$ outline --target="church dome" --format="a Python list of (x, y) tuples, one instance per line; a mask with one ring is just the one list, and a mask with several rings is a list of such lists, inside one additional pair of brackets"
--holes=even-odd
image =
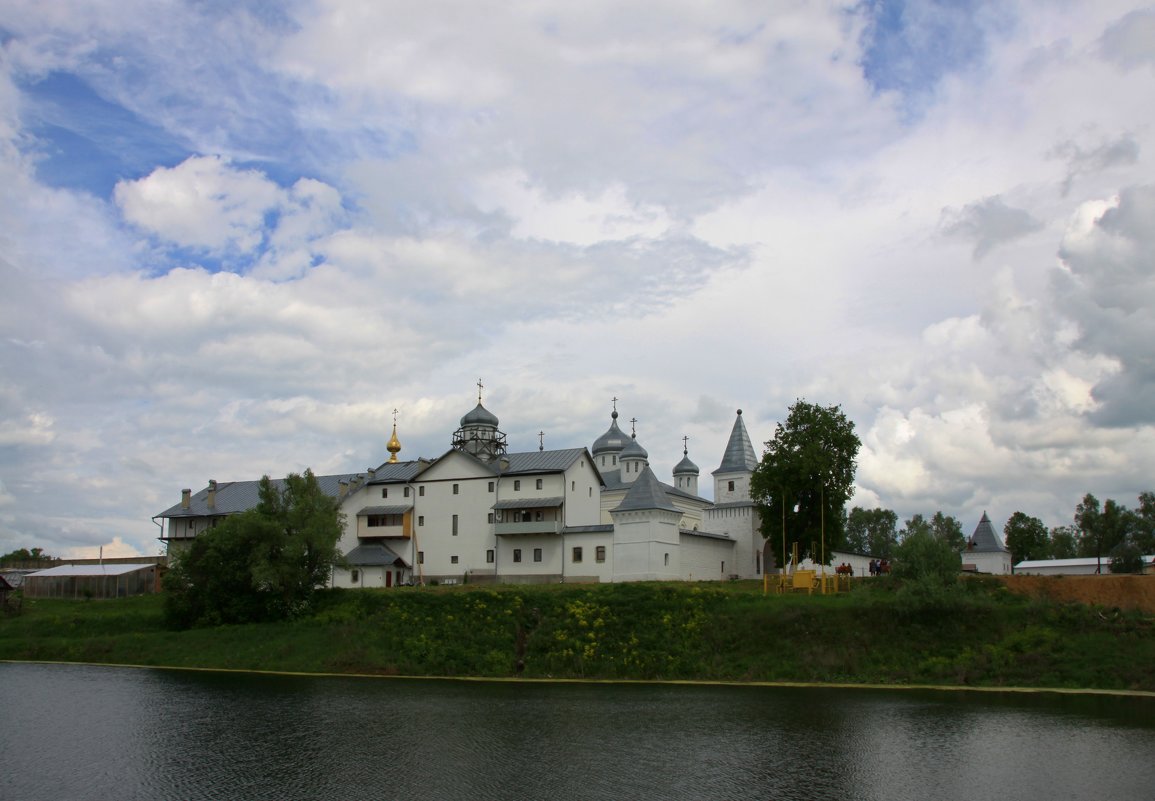
[(684, 457), (673, 469), (674, 476), (691, 474), (696, 475), (700, 473), (699, 467), (688, 458), (688, 451), (684, 451)]
[(479, 425), (497, 427), (499, 423), (498, 417), (483, 407), (480, 400), (476, 407), (471, 411), (461, 418), (460, 425), (462, 428)]
[(603, 454), (619, 453), (625, 446), (629, 438), (621, 431), (617, 424), (618, 412), (614, 411), (611, 416), (612, 420), (610, 428), (595, 441), (591, 450), (592, 455), (597, 456)]
[(648, 452), (638, 442), (636, 438), (632, 438), (629, 442), (622, 450), (619, 456), (620, 459), (635, 458), (648, 459)]

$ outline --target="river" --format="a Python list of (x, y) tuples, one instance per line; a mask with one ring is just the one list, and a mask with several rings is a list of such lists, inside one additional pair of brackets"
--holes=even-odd
[(888, 801), (1124, 799), (1155, 798), (1155, 698), (856, 689), (624, 684), (552, 684), (262, 675), (63, 665), (0, 664), (0, 799), (7, 801), (151, 801), (211, 799), (254, 801), (393, 799), (884, 799)]

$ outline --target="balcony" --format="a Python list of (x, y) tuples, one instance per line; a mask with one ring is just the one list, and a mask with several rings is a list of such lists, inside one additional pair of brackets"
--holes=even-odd
[(501, 522), (495, 523), (495, 534), (499, 536), (510, 535), (556, 535), (561, 533), (562, 521), (552, 520), (535, 521)]

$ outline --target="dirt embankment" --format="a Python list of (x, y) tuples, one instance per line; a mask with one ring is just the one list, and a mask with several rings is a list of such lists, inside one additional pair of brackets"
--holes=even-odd
[(1139, 609), (1155, 615), (1155, 575), (1034, 576), (1030, 574), (1000, 577), (1010, 590), (1033, 597), (1128, 609)]

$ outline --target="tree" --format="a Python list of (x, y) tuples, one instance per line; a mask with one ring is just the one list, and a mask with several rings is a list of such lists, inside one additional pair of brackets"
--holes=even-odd
[(1139, 548), (1132, 542), (1128, 540), (1116, 546), (1110, 553), (1111, 559), (1109, 569), (1111, 573), (1141, 573), (1144, 565), (1143, 555)]
[(1079, 530), (1073, 526), (1058, 526), (1051, 529), (1050, 536), (1050, 556), (1054, 559), (1068, 559), (1076, 557)]
[(1134, 514), (1134, 527), (1133, 536), (1136, 547), (1144, 554), (1155, 554), (1155, 492), (1147, 491), (1138, 495), (1139, 505)]
[(895, 552), (893, 575), (906, 580), (946, 585), (953, 583), (961, 569), (961, 561), (959, 555), (948, 542), (934, 533), (930, 524), (919, 515), (915, 515), (906, 525), (904, 535)]
[(16, 549), (9, 553), (0, 556), (0, 565), (6, 565), (20, 563), (48, 561), (56, 561), (58, 558), (45, 554), (42, 548), (38, 547), (34, 547), (30, 549), (24, 548)]
[(1101, 560), (1116, 547), (1126, 541), (1130, 532), (1135, 526), (1136, 515), (1110, 498), (1101, 507), (1098, 499), (1092, 494), (1088, 493), (1076, 507), (1075, 522), (1080, 532), (1079, 545), (1079, 554), (1085, 557), (1095, 557)]
[(857, 454), (862, 443), (854, 432), (854, 425), (837, 405), (825, 407), (799, 400), (790, 407), (786, 422), (777, 425), (773, 439), (765, 443), (766, 450), (751, 479), (751, 496), (760, 507), (763, 535), (776, 544), (783, 541), (785, 526), (785, 547), (790, 550), (796, 542), (801, 555), (808, 555), (817, 560), (821, 555), (812, 551), (812, 545), (824, 540), (827, 560), (832, 549), (842, 544), (844, 519), (842, 511), (852, 494)]
[(1050, 549), (1047, 529), (1040, 519), (1016, 511), (1005, 524), (1004, 535), (1006, 546), (1011, 552), (1013, 564), (1026, 560), (1046, 559)]
[(890, 558), (893, 554), (893, 550), (897, 542), (897, 515), (893, 510), (878, 508), (867, 510), (856, 506), (848, 514), (846, 526), (846, 546), (852, 551), (882, 558)]
[(945, 515), (940, 511), (936, 511), (930, 522), (931, 530), (935, 537), (945, 543), (956, 553), (961, 553), (966, 547), (966, 539), (963, 533), (962, 526), (958, 519), (949, 515)]
[(336, 501), (321, 491), (311, 470), (302, 475), (290, 474), (279, 488), (266, 476), (261, 480), (257, 507), (232, 516), (195, 539), (187, 552), (177, 559), (165, 579), (165, 613), (170, 626), (178, 627), (268, 621), (288, 618), (308, 608), (316, 588), (324, 583), (337, 555), (336, 545), (344, 525)]

